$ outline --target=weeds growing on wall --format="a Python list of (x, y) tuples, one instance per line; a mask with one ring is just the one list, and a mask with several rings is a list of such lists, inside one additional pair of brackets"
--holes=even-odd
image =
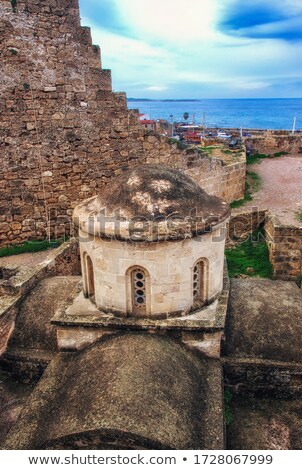
[(21, 245), (8, 246), (0, 248), (0, 257), (15, 255), (25, 253), (31, 253), (35, 252), (44, 251), (50, 248), (55, 248), (59, 246), (63, 241), (55, 240), (57, 241), (51, 241), (46, 240), (42, 241), (28, 241)]
[(229, 275), (231, 277), (237, 277), (241, 275), (252, 277), (271, 278), (273, 273), (273, 269), (269, 259), (269, 251), (262, 230), (258, 230), (251, 235), (248, 240), (231, 249), (227, 249), (225, 253), (226, 253)]

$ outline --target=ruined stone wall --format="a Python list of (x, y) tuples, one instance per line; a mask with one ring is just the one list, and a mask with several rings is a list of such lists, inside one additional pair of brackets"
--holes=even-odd
[(301, 153), (302, 149), (302, 135), (298, 134), (292, 135), (291, 134), (285, 135), (276, 135), (272, 133), (264, 133), (266, 134), (257, 137), (247, 138), (244, 139), (247, 148), (251, 148), (254, 152), (268, 154), (273, 154), (279, 152), (297, 153)]
[(225, 165), (220, 161), (199, 156), (192, 157), (170, 145), (163, 138), (143, 133), (135, 113), (127, 111), (125, 94), (111, 92), (111, 72), (101, 68), (100, 48), (92, 45), (89, 28), (80, 27), (78, 0), (19, 0), (15, 2), (0, 0), (0, 32), (2, 40), (0, 44), (1, 64), (0, 101), (0, 148), (2, 167), (0, 178), (0, 245), (19, 243), (27, 239), (42, 239), (49, 233), (52, 239), (71, 232), (70, 217), (74, 206), (81, 200), (93, 195), (114, 175), (131, 166), (136, 166), (146, 162), (166, 164), (184, 170), (211, 193), (224, 197), (228, 201), (241, 198), (244, 190), (243, 176), (245, 172), (245, 164)]
[(272, 216), (267, 221), (265, 228), (267, 242), (269, 250), (270, 260), (273, 266), (275, 278), (287, 280), (298, 280), (302, 274), (302, 228), (298, 227), (281, 225), (276, 217)]

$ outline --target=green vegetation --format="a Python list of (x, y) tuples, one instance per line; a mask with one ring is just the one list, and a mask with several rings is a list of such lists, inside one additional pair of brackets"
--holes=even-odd
[(176, 144), (178, 149), (180, 150), (184, 150), (188, 148), (188, 145), (185, 143), (174, 138), (169, 138), (168, 143), (171, 144)]
[(228, 427), (233, 421), (233, 416), (231, 404), (233, 397), (232, 392), (228, 389), (226, 389), (224, 395), (224, 404), (225, 418), (225, 422)]
[(247, 171), (246, 175), (245, 190), (244, 198), (237, 201), (233, 201), (230, 205), (231, 208), (236, 208), (240, 207), (246, 203), (247, 202), (252, 200), (253, 198), (252, 193), (255, 192), (260, 189), (261, 185), (261, 177), (255, 172), (251, 172)]
[(273, 273), (272, 265), (269, 260), (269, 251), (262, 231), (258, 230), (252, 234), (252, 236), (247, 240), (234, 248), (225, 250), (228, 265), (229, 277), (235, 277), (239, 275), (246, 275), (253, 277), (271, 278)]
[(18, 53), (18, 51), (16, 49), (12, 48), (11, 47), (10, 51), (12, 55), (17, 55)]
[(30, 85), (27, 83), (23, 83), (23, 86), (24, 90), (29, 90), (30, 89)]
[(283, 155), (288, 155), (288, 152), (284, 151), (279, 151), (281, 152), (277, 152), (272, 155), (273, 158), (278, 157), (285, 156)]
[(261, 185), (261, 178), (259, 174), (255, 172), (253, 172), (247, 171), (247, 180), (250, 182), (251, 190), (254, 192), (260, 189)]
[(11, 1), (12, 10), (15, 14), (17, 5), (17, 0), (11, 0)]
[(300, 212), (296, 214), (296, 217), (298, 221), (302, 222), (302, 212)]
[(5, 246), (7, 247), (0, 248), (0, 257), (15, 255), (25, 253), (31, 253), (35, 252), (44, 251), (50, 248), (56, 248), (64, 241), (60, 240), (54, 241), (42, 240), (44, 241), (28, 241), (21, 245)]
[(282, 151), (278, 152), (277, 152), (271, 155), (266, 154), (262, 154), (256, 153), (252, 155), (247, 157), (247, 162), (248, 166), (250, 164), (260, 163), (262, 159), (269, 158), (275, 158), (283, 156), (288, 154), (288, 152)]
[(198, 152), (203, 153), (212, 153), (215, 149), (219, 148), (215, 146), (203, 146), (205, 147), (200, 147), (198, 148)]
[(250, 185), (247, 180), (245, 183), (245, 189), (244, 198), (241, 199), (236, 201), (233, 201), (230, 205), (231, 208), (238, 208), (245, 204), (247, 202), (252, 200), (252, 196), (250, 190)]

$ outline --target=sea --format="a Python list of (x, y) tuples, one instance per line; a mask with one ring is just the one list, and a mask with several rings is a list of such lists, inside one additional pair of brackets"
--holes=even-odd
[(151, 119), (164, 119), (168, 121), (179, 122), (184, 121), (183, 114), (188, 113), (189, 115), (188, 122), (193, 122), (201, 125), (204, 121), (206, 127), (223, 128), (262, 129), (279, 130), (292, 130), (295, 121), (295, 129), (302, 130), (302, 98), (276, 98), (274, 99), (211, 99), (189, 100), (128, 100), (128, 109), (138, 108), (141, 113), (149, 115)]

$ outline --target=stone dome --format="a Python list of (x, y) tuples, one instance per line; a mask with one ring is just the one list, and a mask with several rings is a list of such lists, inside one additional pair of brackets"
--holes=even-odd
[(211, 231), (213, 227), (226, 220), (230, 214), (229, 206), (219, 198), (208, 194), (188, 176), (177, 170), (162, 166), (150, 165), (144, 165), (140, 167), (125, 171), (117, 177), (113, 178), (99, 194), (83, 202), (75, 208), (73, 220), (85, 233), (119, 239), (138, 241), (150, 241), (187, 238)]

